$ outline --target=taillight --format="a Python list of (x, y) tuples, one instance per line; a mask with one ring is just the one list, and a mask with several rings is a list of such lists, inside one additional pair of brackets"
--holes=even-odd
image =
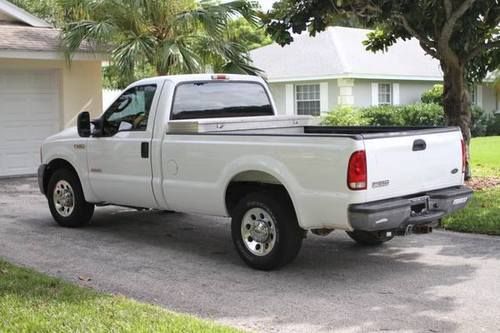
[(466, 149), (464, 140), (462, 138), (461, 142), (462, 160), (462, 173), (465, 173), (466, 169), (466, 160), (467, 158), (466, 153)]
[(349, 160), (347, 176), (347, 184), (350, 190), (363, 190), (367, 189), (367, 170), (366, 155), (364, 150), (360, 150), (353, 153)]

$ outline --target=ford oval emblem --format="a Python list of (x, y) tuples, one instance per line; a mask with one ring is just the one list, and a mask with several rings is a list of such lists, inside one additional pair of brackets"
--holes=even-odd
[(451, 171), (452, 174), (456, 174), (458, 172), (458, 168), (455, 168), (452, 170)]

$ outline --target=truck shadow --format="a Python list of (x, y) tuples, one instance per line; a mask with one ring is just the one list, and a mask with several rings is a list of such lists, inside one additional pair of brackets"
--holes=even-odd
[[(371, 331), (448, 332), (459, 331), (497, 331), (499, 304), (496, 283), (500, 278), (500, 238), (467, 235), (445, 232), (396, 239), (379, 248), (364, 248), (356, 245), (341, 232), (325, 237), (309, 236), (295, 262), (279, 271), (262, 272), (249, 269), (241, 261), (232, 247), (229, 220), (185, 214), (164, 214), (160, 212), (140, 212), (112, 207), (98, 209), (90, 226), (80, 229), (67, 229), (58, 227), (47, 212), (45, 198), (36, 193), (36, 185), (22, 182), (12, 184), (0, 181), (0, 232), (4, 235), (0, 244), (0, 254), (8, 259), (75, 282), (79, 273), (93, 279), (85, 285), (115, 293), (121, 293), (148, 302), (160, 304), (174, 310), (195, 314), (247, 329), (272, 332)], [(19, 204), (20, 198), (31, 205)]]
[[(140, 299), (149, 294), (155, 296), (146, 300), (159, 303), (175, 310), (197, 314), (241, 327), (262, 331), (294, 332), (343, 330), (354, 331), (400, 330), (413, 331), (455, 331), (458, 327), (458, 320), (449, 317), (463, 301), (460, 290), (475, 283), (470, 281), (477, 268), (478, 261), (486, 258), (500, 260), (499, 243), (490, 244), (481, 250), (470, 248), (470, 238), (456, 238), (453, 234), (440, 232), (433, 235), (413, 236), (403, 239), (398, 238), (379, 248), (366, 248), (358, 246), (341, 233), (326, 237), (309, 236), (295, 262), (279, 271), (265, 272), (251, 270), (242, 263), (232, 247), (229, 221), (225, 219), (183, 214), (165, 214), (158, 212), (117, 211), (112, 208), (97, 212), (92, 225), (80, 231), (100, 239), (101, 245), (104, 241), (116, 253), (122, 247), (134, 249), (133, 257), (144, 257), (142, 263), (129, 268), (151, 280), (165, 281), (165, 286), (146, 291), (148, 286), (127, 287), (127, 292)], [(182, 298), (171, 298), (182, 289)]]

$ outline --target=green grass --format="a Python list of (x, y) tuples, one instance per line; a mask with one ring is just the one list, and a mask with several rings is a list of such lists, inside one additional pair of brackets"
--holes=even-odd
[(495, 136), (491, 137), (485, 137), (473, 138), (471, 142), (471, 152), (472, 172), (473, 176), (495, 176), (500, 177), (500, 136)]
[(472, 200), (466, 208), (446, 218), (443, 222), (443, 226), (447, 229), (456, 231), (487, 234), (494, 235), (500, 235), (500, 187), (481, 191), (476, 191)]
[(115, 296), (98, 292), (71, 284), (58, 279), (49, 277), (31, 270), (17, 267), (0, 260), (0, 332), (34, 332), (38, 333), (51, 332), (89, 332), (136, 332), (237, 332), (236, 330), (218, 325), (192, 317), (167, 311), (157, 306), (137, 302), (121, 296)]
[[(456, 231), (478, 233), (496, 235), (500, 235), (500, 187), (498, 186), (493, 188), (477, 191), (476, 190), (471, 201), (466, 208), (449, 216), (443, 220), (443, 226), (447, 229)], [(472, 139), (471, 146), (472, 172), (473, 177), (500, 177), (500, 135), (493, 137), (482, 137)]]

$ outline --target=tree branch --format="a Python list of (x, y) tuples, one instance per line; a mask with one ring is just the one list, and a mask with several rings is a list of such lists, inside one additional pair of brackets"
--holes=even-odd
[(445, 9), (446, 18), (449, 19), (451, 15), (452, 9), (452, 5), (451, 0), (443, 0), (444, 9)]
[(408, 33), (412, 35), (419, 40), (419, 43), (422, 48), (429, 54), (435, 58), (437, 58), (437, 52), (432, 48), (434, 47), (433, 42), (416, 31), (409, 23), (407, 19), (404, 15), (397, 15), (396, 17), (400, 19), (403, 26), (407, 31)]
[(500, 48), (500, 39), (492, 41), (484, 44), (482, 44), (471, 50), (471, 51), (466, 57), (466, 62), (470, 61), (481, 53), (485, 51), (489, 50), (493, 48)]
[[(465, 0), (453, 13), (452, 12), (442, 28), (441, 33), (439, 39), (439, 45), (447, 45), (453, 31), (453, 29), (456, 23), (473, 4), (477, 0)], [(445, 0), (446, 3), (450, 0)], [(445, 7), (446, 9), (446, 4)]]

